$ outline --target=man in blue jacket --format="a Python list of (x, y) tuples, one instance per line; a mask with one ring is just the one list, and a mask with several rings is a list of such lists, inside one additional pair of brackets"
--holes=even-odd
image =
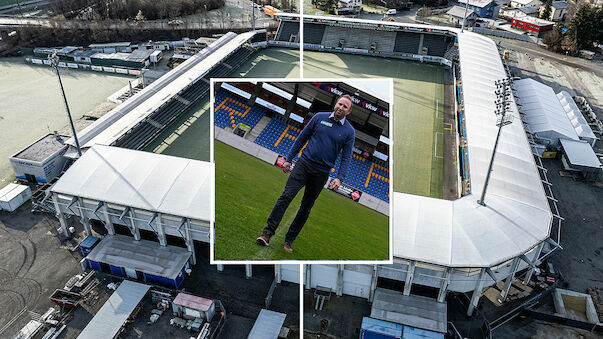
[[(343, 95), (338, 99), (332, 112), (323, 112), (315, 114), (300, 134), (291, 148), (282, 167), (285, 173), (291, 172), (283, 192), (273, 208), (261, 236), (256, 239), (259, 245), (268, 246), (270, 239), (275, 233), (286, 210), (301, 188), (305, 186), (305, 192), (299, 209), (285, 237), (284, 248), (289, 254), (293, 251), (291, 246), (307, 220), (314, 203), (328, 179), (339, 153), (343, 152), (337, 177), (331, 182), (330, 189), (337, 189), (345, 178), (349, 168), (355, 139), (355, 131), (346, 117), (351, 112), (352, 106), (352, 101), (349, 95)], [(307, 141), (307, 145), (303, 150), (301, 157), (291, 171), (291, 163)]]

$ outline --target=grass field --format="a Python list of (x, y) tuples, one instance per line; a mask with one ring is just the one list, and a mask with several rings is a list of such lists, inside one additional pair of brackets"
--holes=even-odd
[[(202, 99), (187, 112), (169, 126), (166, 130), (144, 149), (146, 151), (183, 157), (198, 160), (209, 161), (209, 133), (210, 115), (204, 113), (209, 113), (209, 96)], [(257, 52), (237, 69), (233, 71), (232, 77), (255, 77), (260, 78), (265, 77), (284, 78), (299, 77), (299, 51), (294, 49), (268, 48)]]
[(394, 168), (393, 175), (394, 191), (443, 198), (443, 138), (444, 70), (442, 66), (423, 64), (416, 62), (355, 55), (304, 51), (304, 78), (394, 78), (394, 109), (392, 114), (394, 127), (393, 140), (393, 154)]
[(383, 215), (327, 190), (323, 190), (313, 207), (310, 217), (293, 245), (294, 253), (290, 254), (282, 249), (284, 238), (300, 204), (303, 191), (299, 192), (287, 211), (269, 247), (261, 247), (254, 242), (266, 224), (266, 220), (275, 202), (282, 192), (288, 176), (277, 168), (220, 142), (215, 143), (216, 179), (215, 260), (278, 260), (282, 259), (311, 260), (387, 260), (389, 255), (388, 218)]

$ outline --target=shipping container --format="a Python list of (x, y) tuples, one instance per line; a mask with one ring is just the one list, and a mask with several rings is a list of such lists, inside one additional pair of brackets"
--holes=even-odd
[(364, 317), (362, 323), (360, 333), (360, 339), (401, 339), (403, 332), (403, 326), (399, 324), (372, 318)]

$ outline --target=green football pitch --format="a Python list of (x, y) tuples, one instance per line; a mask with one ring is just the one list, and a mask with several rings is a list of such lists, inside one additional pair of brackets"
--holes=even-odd
[(444, 70), (443, 66), (426, 64), (410, 61), (344, 54), (304, 51), (303, 70), (305, 78), (393, 78), (394, 88), (393, 131), (393, 153), (394, 170), (392, 175), (394, 191), (443, 198), (443, 140)]
[(299, 260), (388, 260), (389, 232), (388, 217), (330, 191), (324, 190), (316, 201), (309, 218), (293, 246), (294, 254), (286, 253), (282, 248), (284, 237), (293, 219), (300, 204), (304, 191), (300, 191), (285, 214), (280, 225), (272, 239), (269, 247), (262, 247), (256, 244), (255, 239), (260, 235), (274, 204), (282, 192), (288, 176), (278, 168), (220, 142), (215, 142), (216, 179), (215, 212), (216, 217), (215, 230), (215, 260), (278, 260), (282, 259)]

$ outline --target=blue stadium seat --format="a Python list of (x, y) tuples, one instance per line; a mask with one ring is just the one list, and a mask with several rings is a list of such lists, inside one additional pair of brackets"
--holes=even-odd
[(221, 128), (224, 128), (228, 126), (234, 127), (241, 123), (242, 123), (253, 128), (265, 114), (266, 110), (254, 106), (250, 107), (245, 103), (241, 101), (238, 97), (229, 94), (221, 90), (216, 90), (215, 103), (216, 107), (214, 119), (215, 119), (215, 125)]

